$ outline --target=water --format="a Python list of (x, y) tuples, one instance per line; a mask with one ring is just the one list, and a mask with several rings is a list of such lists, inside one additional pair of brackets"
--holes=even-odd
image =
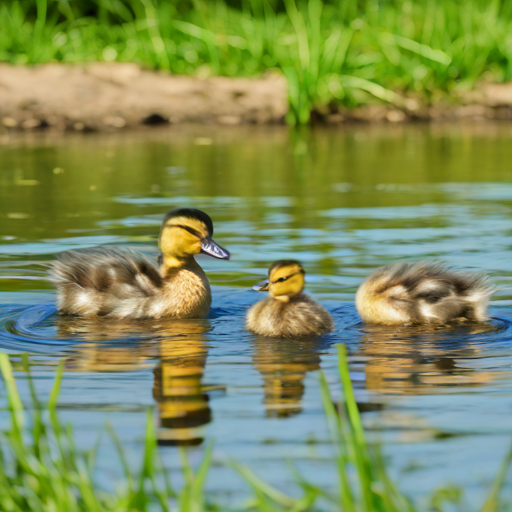
[[(214, 462), (207, 486), (226, 500), (242, 499), (247, 490), (232, 469), (222, 464), (230, 458), (249, 464), (255, 472), (284, 491), (294, 492), (288, 461), (292, 461), (305, 477), (330, 488), (336, 482), (318, 383), (318, 370), (323, 368), (335, 395), (339, 389), (336, 368), (336, 343), (345, 343), (349, 350), (353, 383), (371, 441), (382, 443), (394, 476), (405, 491), (420, 498), (441, 484), (465, 485), (469, 507), (481, 500), (512, 438), (511, 412), (512, 316), (512, 129), (509, 125), (356, 127), (298, 133), (279, 127), (254, 128), (182, 127), (136, 134), (56, 138), (3, 138), (0, 147), (0, 347), (18, 363), (22, 352), (29, 352), (38, 392), (48, 397), (58, 361), (64, 359), (65, 373), (59, 406), (63, 419), (72, 423), (80, 447), (91, 447), (109, 418), (134, 465), (139, 463), (147, 409), (153, 406), (164, 462), (173, 472), (179, 469), (176, 445), (192, 445), (192, 460), (198, 461), (208, 440), (215, 440)], [(214, 219), (216, 240), (233, 254), (229, 262), (200, 257), (213, 286), (214, 302), (209, 320), (119, 323), (60, 318), (56, 315), (54, 290), (46, 278), (46, 265), (62, 250), (106, 244), (124, 245), (156, 256), (156, 239), (162, 215), (176, 205), (205, 209)], [(361, 324), (352, 301), (358, 285), (371, 269), (393, 261), (431, 259), (489, 274), (498, 287), (491, 304), (492, 321), (488, 326), (445, 329), (371, 328)], [(280, 341), (256, 337), (243, 331), (243, 316), (248, 306), (262, 297), (249, 289), (265, 276), (269, 262), (286, 257), (300, 258), (307, 271), (307, 288), (334, 314), (337, 331), (316, 341)], [(98, 462), (100, 476), (113, 480), (120, 471), (110, 443), (104, 438)], [(25, 402), (29, 396), (25, 377), (18, 364), (17, 378)], [(6, 406), (5, 391), (0, 387), (0, 407)], [(6, 423), (6, 414), (0, 412), (0, 427)]]

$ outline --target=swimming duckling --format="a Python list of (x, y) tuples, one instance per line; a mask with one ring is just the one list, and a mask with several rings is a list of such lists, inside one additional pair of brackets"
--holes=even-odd
[(247, 329), (261, 335), (277, 337), (295, 337), (320, 335), (332, 331), (334, 327), (333, 319), (327, 311), (315, 300), (302, 292), (304, 287), (305, 271), (299, 262), (294, 260), (282, 260), (273, 263), (269, 269), (269, 279), (253, 287), (257, 291), (269, 290), (269, 297), (253, 305), (247, 313), (246, 322)]
[(195, 260), (193, 256), (202, 252), (220, 259), (229, 259), (230, 254), (213, 240), (213, 222), (207, 214), (197, 209), (179, 208), (168, 212), (163, 219), (158, 241), (161, 254), (159, 268), (143, 256), (132, 251), (108, 247), (64, 252), (60, 254), (49, 275), (57, 289), (57, 306), (60, 313), (90, 317), (101, 316), (130, 319), (147, 318), (205, 318), (208, 314), (211, 302), (211, 292), (209, 282), (203, 270)]
[(397, 263), (376, 270), (359, 286), (355, 300), (357, 309), (364, 322), (374, 324), (393, 325), (416, 324), (445, 324), (452, 321), (468, 321), (483, 322), (489, 319), (486, 312), (490, 296), (494, 291), (486, 277), (475, 274), (458, 272), (436, 263), (416, 262), (418, 263)]

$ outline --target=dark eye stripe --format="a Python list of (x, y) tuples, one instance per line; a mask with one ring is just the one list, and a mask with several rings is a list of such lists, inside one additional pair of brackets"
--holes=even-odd
[(271, 284), (280, 283), (278, 282), (283, 282), (294, 276), (298, 274), (300, 274), (304, 275), (305, 273), (304, 269), (300, 268), (299, 270), (293, 273), (288, 276), (280, 278), (274, 281), (271, 281)]
[(172, 228), (179, 228), (183, 229), (187, 231), (193, 235), (199, 237), (197, 238), (202, 238), (201, 234), (196, 230), (190, 227), (182, 225), (169, 225), (165, 227)]
[(300, 270), (288, 276), (284, 277), (282, 277), (276, 280), (271, 282), (273, 284), (280, 283), (278, 282), (283, 282), (296, 275), (299, 273), (304, 273), (304, 271)]

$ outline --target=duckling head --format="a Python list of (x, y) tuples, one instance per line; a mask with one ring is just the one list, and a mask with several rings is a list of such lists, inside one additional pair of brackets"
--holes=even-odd
[(302, 292), (305, 282), (305, 272), (301, 264), (295, 260), (281, 260), (273, 263), (270, 267), (268, 272), (269, 278), (254, 286), (253, 289), (257, 291), (264, 291), (268, 290), (270, 296), (280, 301), (287, 302), (294, 296)]
[(219, 259), (230, 259), (230, 253), (219, 245), (213, 239), (213, 224), (211, 218), (205, 213), (198, 209), (178, 208), (172, 210), (165, 215), (160, 232), (158, 245), (163, 256), (164, 264), (168, 266), (179, 266), (197, 254), (204, 253)]

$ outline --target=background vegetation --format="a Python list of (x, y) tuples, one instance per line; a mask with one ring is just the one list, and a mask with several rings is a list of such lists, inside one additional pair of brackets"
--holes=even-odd
[(512, 1), (503, 0), (173, 0), (3, 0), (0, 4), (0, 60), (18, 64), (31, 64), (53, 61), (75, 62), (92, 61), (136, 62), (150, 68), (166, 70), (177, 74), (253, 76), (278, 68), (289, 82), (290, 122), (308, 123), (312, 111), (322, 115), (341, 106), (352, 107), (376, 101), (390, 102), (402, 108), (410, 108), (415, 98), (428, 104), (447, 96), (454, 100), (481, 80), (501, 82), (512, 78)]

